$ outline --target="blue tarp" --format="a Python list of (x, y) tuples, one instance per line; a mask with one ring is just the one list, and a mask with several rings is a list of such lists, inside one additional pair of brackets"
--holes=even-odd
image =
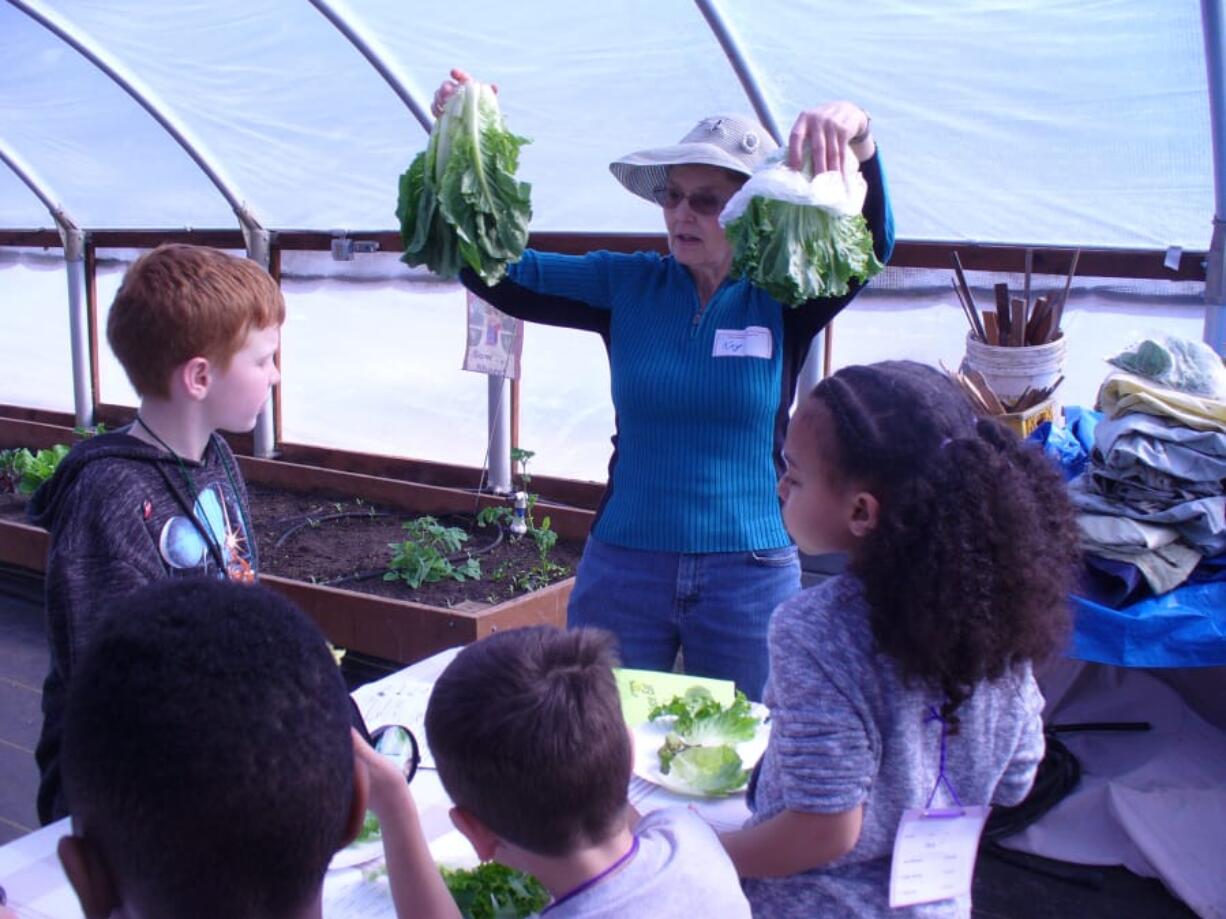
[(1078, 659), (1129, 667), (1193, 667), (1226, 665), (1226, 581), (1185, 585), (1159, 597), (1150, 598), (1120, 609), (1113, 609), (1076, 596), (1072, 597), (1075, 620), (1070, 656)]
[(1068, 406), (1063, 409), (1064, 425), (1054, 428), (1051, 422), (1044, 422), (1030, 434), (1028, 439), (1042, 445), (1046, 454), (1060, 466), (1066, 480), (1071, 480), (1082, 473), (1089, 460), (1094, 444), (1094, 431), (1102, 416), (1100, 412), (1076, 406)]

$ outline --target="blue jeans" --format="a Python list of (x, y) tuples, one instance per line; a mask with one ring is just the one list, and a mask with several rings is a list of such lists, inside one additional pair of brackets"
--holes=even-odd
[(767, 625), (775, 607), (800, 589), (800, 568), (796, 547), (740, 552), (697, 554), (637, 550), (618, 547), (589, 536), (568, 607), (568, 625), (601, 627), (616, 634), (624, 667), (671, 671), (679, 648), (683, 651), (686, 673), (732, 680), (753, 700), (760, 700), (768, 669)]

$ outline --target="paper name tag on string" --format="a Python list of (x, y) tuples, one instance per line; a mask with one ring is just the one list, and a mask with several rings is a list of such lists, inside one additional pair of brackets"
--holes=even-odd
[(896, 837), (891, 867), (889, 906), (893, 908), (970, 895), (980, 837), (989, 812), (988, 806), (969, 806), (943, 810), (905, 809)]
[(716, 329), (712, 357), (746, 357), (768, 359), (772, 356), (773, 346), (773, 338), (770, 329), (763, 327), (753, 326), (743, 329)]

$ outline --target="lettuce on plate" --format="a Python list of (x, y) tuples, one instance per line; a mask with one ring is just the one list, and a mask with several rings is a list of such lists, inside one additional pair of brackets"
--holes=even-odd
[(661, 773), (696, 793), (706, 795), (726, 795), (738, 790), (747, 783), (749, 775), (734, 745), (755, 739), (761, 720), (751, 712), (750, 704), (743, 692), (737, 691), (733, 702), (726, 706), (718, 702), (705, 687), (695, 686), (665, 704), (654, 707), (649, 713), (649, 720), (671, 719), (670, 729), (658, 753)]
[(671, 731), (690, 745), (707, 745), (730, 744), (752, 740), (755, 736), (760, 720), (751, 713), (750, 705), (744, 693), (738, 690), (733, 703), (726, 707), (720, 704), (705, 687), (693, 686), (682, 696), (676, 696), (669, 703), (654, 707), (647, 716), (651, 721), (670, 716), (675, 718)]
[(444, 880), (464, 919), (519, 919), (535, 914), (548, 904), (550, 897), (543, 885), (534, 877), (493, 862), (489, 862), (472, 869), (439, 868)]
[(733, 248), (732, 275), (746, 278), (785, 305), (796, 307), (813, 298), (842, 296), (849, 292), (852, 277), (865, 282), (885, 268), (874, 253), (872, 235), (861, 212), (868, 187), (849, 154), (845, 171), (814, 174), (810, 163), (804, 171), (793, 170), (780, 160), (784, 150), (770, 158), (731, 199), (719, 219)]
[(748, 782), (749, 772), (743, 768), (742, 759), (731, 745), (704, 746), (687, 744), (674, 734), (669, 734), (659, 753), (661, 772), (698, 793), (712, 796), (729, 794), (740, 789)]
[(526, 245), (531, 214), (530, 184), (515, 180), (520, 148), (529, 140), (507, 132), (495, 93), (491, 86), (470, 81), (460, 85), (432, 130), (426, 150), (419, 154), (400, 179), (397, 210), (403, 245), (402, 261), (413, 266), (424, 265), (441, 278), (455, 278), (463, 266), (471, 267), (486, 284), (494, 285), (504, 276), (507, 264), (519, 260)]

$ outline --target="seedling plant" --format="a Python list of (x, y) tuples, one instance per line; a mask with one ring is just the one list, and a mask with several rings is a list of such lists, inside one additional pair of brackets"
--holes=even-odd
[[(406, 538), (401, 542), (388, 544), (393, 555), (383, 579), (389, 581), (401, 580), (416, 589), (423, 584), (450, 579), (461, 581), (481, 579), (482, 571), (478, 559), (466, 554), (463, 547), (469, 536), (462, 528), (444, 526), (433, 516), (421, 516), (405, 523)], [(506, 583), (516, 592), (528, 592), (543, 588), (568, 573), (568, 568), (549, 558), (558, 538), (547, 515), (537, 524), (533, 512), (539, 496), (528, 492), (525, 519), (526, 535), (532, 539), (537, 553), (537, 563), (525, 571), (514, 572), (508, 563), (501, 564), (491, 575), (492, 580)], [(475, 518), (479, 527), (501, 525), (505, 531), (510, 531), (515, 511), (506, 504), (483, 508)], [(511, 459), (518, 466), (521, 490), (531, 481), (527, 470), (528, 461), (535, 455), (533, 451), (514, 448)]]
[(11, 491), (23, 495), (30, 495), (44, 482), (53, 475), (60, 462), (69, 451), (70, 447), (61, 443), (50, 448), (36, 451), (23, 448), (0, 450), (0, 491)]
[[(543, 588), (568, 572), (567, 567), (551, 560), (549, 556), (558, 539), (557, 533), (551, 529), (551, 520), (547, 515), (537, 525), (533, 512), (539, 496), (526, 490), (532, 479), (527, 470), (528, 461), (536, 455), (533, 451), (512, 447), (511, 459), (519, 468), (520, 487), (527, 495), (525, 521), (527, 529), (526, 534), (535, 542), (538, 554), (538, 563), (527, 571), (512, 575), (505, 565), (496, 570), (492, 578), (501, 581), (506, 579), (515, 591), (528, 592)], [(505, 505), (485, 507), (477, 514), (477, 525), (483, 527), (499, 524), (509, 531), (514, 515), (514, 509)]]
[[(71, 446), (64, 444), (56, 444), (49, 448), (35, 451), (26, 448), (0, 449), (0, 493), (15, 492), (22, 495), (31, 495), (44, 482), (51, 478), (61, 461), (70, 452)], [(106, 432), (105, 425), (99, 424), (93, 429), (82, 427), (74, 428), (74, 433), (83, 438)]]
[(460, 581), (481, 579), (481, 569), (477, 559), (469, 557), (458, 563), (451, 561), (462, 552), (462, 544), (470, 538), (461, 528), (442, 526), (435, 517), (427, 515), (410, 520), (402, 525), (409, 537), (399, 543), (390, 543), (392, 558), (384, 580), (403, 580), (415, 589), (424, 583), (440, 581), (448, 578)]

